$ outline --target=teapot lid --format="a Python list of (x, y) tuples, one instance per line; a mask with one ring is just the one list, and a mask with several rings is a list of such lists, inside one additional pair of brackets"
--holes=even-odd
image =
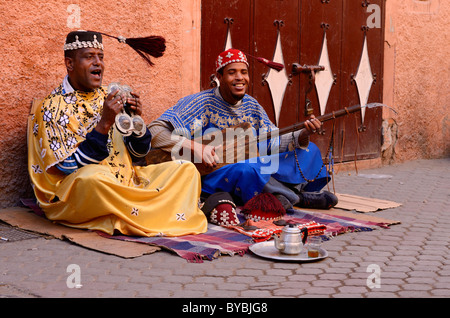
[(300, 231), (299, 227), (295, 224), (289, 224), (287, 225), (283, 228), (283, 230), (284, 232), (289, 233), (300, 233)]

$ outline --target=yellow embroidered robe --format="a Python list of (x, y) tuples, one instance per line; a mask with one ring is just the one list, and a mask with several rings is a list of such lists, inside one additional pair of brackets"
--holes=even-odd
[(106, 92), (101, 88), (89, 93), (76, 91), (64, 95), (62, 84), (36, 108), (35, 112), (30, 115), (28, 133), (28, 163), (31, 182), (39, 204), (49, 219), (68, 226), (102, 231), (111, 234), (117, 231), (125, 235), (144, 236), (177, 236), (202, 233), (207, 231), (207, 220), (198, 206), (201, 188), (200, 174), (192, 163), (184, 161), (175, 161), (143, 167), (133, 165), (122, 136), (115, 127), (110, 130), (108, 144), (110, 156), (98, 164), (88, 165), (67, 176), (54, 166), (72, 155), (80, 143), (85, 140), (86, 134), (94, 129), (101, 116), (102, 107)]

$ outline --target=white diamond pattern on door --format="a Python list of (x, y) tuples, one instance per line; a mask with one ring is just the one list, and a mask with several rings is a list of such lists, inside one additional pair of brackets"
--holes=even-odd
[[(289, 79), (285, 68), (279, 72), (270, 68), (266, 75), (265, 80), (268, 84), (272, 99), (275, 115), (276, 125), (278, 125), (279, 120), (284, 97), (286, 89), (289, 83)], [(279, 31), (278, 33), (276, 45), (273, 61), (285, 65), (282, 49), (281, 40), (281, 34)]]
[(323, 44), (321, 53), (318, 65), (323, 66), (324, 70), (316, 73), (315, 78), (315, 85), (318, 96), (320, 110), (320, 114), (324, 116), (326, 108), (331, 89), (335, 80), (331, 67), (328, 50), (328, 44), (327, 37), (325, 31), (323, 39)]
[[(360, 104), (362, 106), (366, 105), (367, 103), (371, 88), (374, 81), (374, 77), (372, 73), (368, 51), (367, 36), (365, 36), (363, 48), (360, 62), (357, 73), (354, 77), (357, 86)], [(364, 120), (366, 108), (361, 109), (361, 115), (362, 123), (364, 123)]]

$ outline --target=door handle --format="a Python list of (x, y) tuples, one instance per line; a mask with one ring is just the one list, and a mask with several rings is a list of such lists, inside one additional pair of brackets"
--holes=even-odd
[(325, 70), (325, 67), (320, 65), (301, 65), (298, 63), (293, 63), (292, 66), (292, 73), (293, 75), (297, 75), (301, 73), (310, 73), (310, 77), (309, 86), (307, 90), (305, 92), (305, 115), (307, 116), (312, 114), (313, 113), (313, 109), (311, 106), (311, 102), (309, 98), (308, 99), (308, 95), (312, 89), (315, 83), (315, 74), (316, 72)]
[(315, 74), (316, 72), (325, 70), (325, 66), (317, 65), (309, 65), (303, 64), (305, 65), (301, 65), (298, 63), (293, 63), (292, 66), (292, 71), (293, 75), (297, 75), (301, 73), (311, 73), (311, 79), (314, 84), (315, 78)]

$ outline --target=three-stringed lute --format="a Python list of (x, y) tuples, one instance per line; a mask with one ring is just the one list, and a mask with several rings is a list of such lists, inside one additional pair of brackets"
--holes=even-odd
[[(182, 159), (188, 159), (194, 163), (202, 176), (210, 173), (226, 165), (259, 156), (256, 145), (260, 142), (269, 140), (273, 133), (268, 132), (255, 137), (250, 123), (242, 123), (242, 124), (224, 129), (215, 133), (202, 136), (200, 139), (193, 140), (200, 144), (208, 144), (217, 146), (222, 145), (222, 147), (218, 147), (219, 151), (216, 151), (219, 157), (219, 162), (215, 168), (207, 168), (196, 158), (192, 159), (191, 154), (181, 153), (175, 154), (159, 149), (154, 149), (149, 152), (146, 157), (147, 164), (156, 164), (173, 160)], [(360, 105), (356, 105), (336, 111), (331, 113), (316, 117), (319, 121), (324, 122), (362, 110)], [(279, 136), (305, 128), (305, 122), (300, 122), (288, 127), (282, 128), (276, 131)]]

